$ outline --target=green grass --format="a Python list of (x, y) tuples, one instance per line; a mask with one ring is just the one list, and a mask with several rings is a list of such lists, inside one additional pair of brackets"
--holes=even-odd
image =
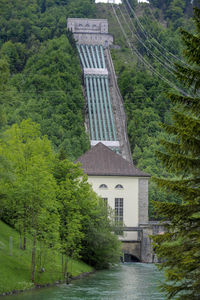
[[(19, 235), (16, 231), (4, 223), (0, 221), (0, 295), (6, 292), (10, 292), (14, 290), (22, 290), (29, 289), (35, 285), (31, 282), (31, 273), (30, 269), (31, 265), (31, 240), (27, 240), (27, 250), (21, 250), (19, 247), (20, 240)], [(41, 273), (42, 272), (37, 272), (36, 280), (35, 284), (39, 285), (50, 284), (63, 280), (62, 275), (61, 257), (60, 253), (55, 251), (44, 249), (43, 256), (42, 254), (41, 264), (45, 271)], [(86, 264), (80, 261), (72, 261), (72, 276), (77, 276), (84, 272), (91, 272), (92, 268)], [(13, 241), (13, 246), (12, 255), (10, 255), (9, 242), (11, 236)], [(71, 262), (69, 262), (69, 268), (71, 272)]]

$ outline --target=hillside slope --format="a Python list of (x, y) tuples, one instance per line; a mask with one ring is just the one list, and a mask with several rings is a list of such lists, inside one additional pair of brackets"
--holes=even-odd
[[(97, 18), (107, 18), (109, 22), (109, 32), (113, 34), (115, 38), (115, 44), (120, 47), (114, 47), (111, 51), (118, 79), (118, 83), (123, 97), (128, 123), (128, 133), (132, 154), (133, 160), (137, 167), (153, 176), (169, 176), (163, 169), (155, 154), (156, 150), (161, 149), (160, 140), (165, 136), (160, 125), (163, 122), (171, 123), (170, 102), (167, 95), (170, 91), (182, 90), (183, 88), (176, 79), (173, 72), (174, 68), (174, 63), (184, 61), (182, 50), (182, 45), (179, 30), (179, 25), (189, 30), (193, 30), (193, 24), (190, 18), (192, 15), (192, 6), (190, 1), (184, 0), (178, 2), (171, 0), (167, 1), (150, 1), (151, 5), (147, 4), (137, 4), (137, 1), (130, 1), (125, 0), (123, 6), (115, 6), (104, 4), (97, 4)], [(157, 188), (151, 181), (150, 183), (150, 218), (154, 218), (153, 209), (153, 201), (173, 201), (174, 197), (164, 193)]]
[[(20, 242), (20, 237), (18, 233), (13, 229), (4, 223), (0, 221), (0, 295), (4, 293), (15, 291), (20, 291), (31, 288), (34, 286), (31, 280), (31, 273), (30, 269), (31, 263), (31, 240), (28, 240), (27, 246), (27, 250), (22, 250), (19, 248)], [(61, 256), (58, 252), (52, 251), (48, 249), (43, 249), (45, 252), (45, 256), (42, 257), (41, 268), (45, 271), (40, 273), (36, 280), (36, 285), (41, 285), (52, 284), (62, 280), (62, 271)], [(77, 276), (84, 272), (91, 272), (92, 268), (84, 263), (82, 262), (72, 261), (72, 276)], [(41, 247), (44, 245), (40, 245)], [(71, 266), (70, 269), (71, 272)]]
[(95, 13), (95, 5), (90, 0), (62, 1), (53, 1), (49, 0), (39, 1), (16, 0), (18, 1), (1, 1), (0, 6), (0, 26), (1, 30), (0, 39), (0, 68), (2, 77), (0, 79), (0, 127), (6, 128), (14, 123), (18, 123), (24, 119), (31, 118), (32, 120), (41, 124), (42, 134), (48, 135), (56, 151), (63, 150), (69, 159), (74, 160), (89, 148), (89, 140), (84, 128), (84, 100), (82, 92), (80, 65), (76, 49), (73, 45), (70, 45), (71, 35), (66, 33), (66, 19), (68, 16), (85, 17), (92, 17)]

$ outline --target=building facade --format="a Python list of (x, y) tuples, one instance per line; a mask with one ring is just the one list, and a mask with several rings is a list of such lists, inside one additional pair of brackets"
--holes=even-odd
[(95, 0), (95, 3), (105, 3), (110, 4), (108, 3), (112, 4), (110, 3), (115, 4), (122, 4), (122, 0)]
[[(88, 180), (94, 190), (105, 202), (105, 204), (112, 208), (115, 215), (115, 221), (117, 226), (124, 227), (124, 233), (119, 237), (123, 241), (130, 241), (139, 239), (136, 231), (131, 231), (130, 228), (134, 228), (148, 224), (148, 181), (150, 176), (139, 170), (132, 164), (101, 143), (99, 143), (92, 148), (78, 159), (77, 162), (81, 162), (83, 170), (88, 176)], [(126, 227), (130, 230), (126, 232)]]

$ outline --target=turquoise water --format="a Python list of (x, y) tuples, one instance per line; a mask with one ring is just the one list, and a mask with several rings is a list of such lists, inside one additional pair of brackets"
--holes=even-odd
[(153, 264), (127, 263), (115, 267), (111, 270), (97, 272), (83, 279), (77, 280), (68, 285), (61, 285), (54, 287), (37, 290), (13, 296), (6, 296), (4, 300), (63, 300), (67, 299), (74, 300), (86, 299), (101, 300), (153, 300), (160, 300), (165, 298), (158, 289), (159, 282), (163, 280), (163, 276)]

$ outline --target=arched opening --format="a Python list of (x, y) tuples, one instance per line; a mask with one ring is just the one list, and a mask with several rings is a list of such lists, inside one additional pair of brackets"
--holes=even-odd
[(107, 189), (109, 187), (105, 184), (102, 184), (98, 187), (101, 189)]
[(124, 253), (124, 262), (140, 262), (140, 260), (135, 256), (131, 254)]
[(115, 189), (123, 189), (123, 186), (121, 184), (117, 184), (115, 187)]

